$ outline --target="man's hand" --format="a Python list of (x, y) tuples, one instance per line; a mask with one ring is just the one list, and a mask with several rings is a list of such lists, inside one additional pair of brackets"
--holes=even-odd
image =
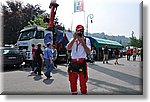
[(82, 37), (78, 36), (78, 38), (79, 42), (83, 45), (84, 43), (85, 45), (84, 36), (80, 36)]
[(87, 54), (90, 54), (90, 50), (87, 46), (84, 39), (84, 36), (80, 36), (82, 37), (78, 36), (78, 39), (79, 41), (82, 45), (84, 49)]
[(77, 32), (75, 32), (73, 37), (75, 38), (73, 39), (77, 39), (78, 37)]
[(78, 37), (77, 33), (75, 32), (73, 37), (75, 37), (67, 44), (66, 49), (68, 50), (72, 50), (72, 47), (75, 41)]

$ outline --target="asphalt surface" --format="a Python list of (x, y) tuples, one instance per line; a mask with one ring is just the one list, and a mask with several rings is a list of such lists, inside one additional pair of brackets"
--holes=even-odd
[[(119, 59), (119, 64), (117, 65), (114, 64), (115, 60), (109, 60), (109, 64), (103, 64), (102, 61), (97, 61), (93, 64), (88, 63), (88, 67), (89, 78), (87, 83), (88, 87), (88, 95), (142, 95), (143, 93), (143, 73), (142, 62), (140, 62), (140, 58), (138, 56), (137, 61), (132, 61), (132, 56), (130, 61), (127, 61), (125, 57)], [(65, 64), (61, 64), (60, 66), (59, 64), (57, 69), (53, 70), (52, 74), (52, 78), (48, 79), (47, 80), (45, 76), (44, 75), (40, 76), (34, 74), (30, 74), (31, 68), (27, 67), (22, 67), (21, 69), (17, 68), (10, 68), (1, 73), (3, 77), (3, 90), (2, 94), (23, 94), (50, 95), (71, 95), (70, 90), (67, 71), (67, 65)], [(80, 88), (78, 84), (78, 89), (80, 95)]]

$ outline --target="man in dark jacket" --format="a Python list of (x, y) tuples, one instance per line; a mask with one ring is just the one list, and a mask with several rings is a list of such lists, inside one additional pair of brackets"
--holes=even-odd
[(41, 48), (41, 44), (39, 42), (38, 47), (35, 53), (35, 56), (37, 64), (37, 69), (33, 72), (37, 74), (38, 71), (38, 75), (42, 75), (41, 72), (42, 67), (44, 60), (43, 56), (43, 52)]
[(109, 52), (107, 46), (106, 46), (103, 51), (103, 64), (105, 64), (105, 60), (108, 65), (108, 58)]

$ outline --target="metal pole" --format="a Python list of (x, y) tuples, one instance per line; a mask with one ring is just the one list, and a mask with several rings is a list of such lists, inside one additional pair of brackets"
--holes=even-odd
[(73, 14), (72, 12), (72, 17), (71, 26), (71, 30), (72, 32), (73, 20)]
[(94, 15), (93, 14), (89, 14), (87, 17), (87, 21), (86, 30), (86, 34), (88, 37), (88, 19), (90, 16), (91, 21), (94, 17)]

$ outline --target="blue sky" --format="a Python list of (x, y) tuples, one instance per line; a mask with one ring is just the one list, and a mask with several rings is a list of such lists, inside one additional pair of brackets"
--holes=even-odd
[[(73, 24), (73, 25), (72, 29), (75, 30), (75, 26), (78, 24), (83, 24), (85, 27), (86, 29), (87, 15), (90, 14), (94, 14), (93, 23), (88, 22), (89, 28), (88, 26), (88, 31), (91, 33), (99, 33), (104, 32), (109, 35), (115, 35), (113, 36), (120, 35), (120, 36), (123, 35), (129, 37), (131, 36), (131, 32), (134, 31), (136, 37), (139, 38), (140, 30), (140, 20), (139, 5), (141, 1), (142, 0), (84, 0), (84, 8), (85, 12), (86, 13), (82, 12), (73, 13), (74, 9), (74, 0), (57, 0), (57, 2), (59, 5), (57, 12), (57, 14), (59, 21), (63, 23), (67, 29), (72, 27), (70, 26)], [(49, 5), (49, 4), (51, 0), (19, 0), (24, 2), (24, 4), (29, 3), (34, 5), (36, 4), (40, 4), (42, 9), (45, 9), (48, 13), (50, 12)], [(3, 0), (5, 1), (7, 0)], [(73, 23), (72, 22), (73, 19)]]

